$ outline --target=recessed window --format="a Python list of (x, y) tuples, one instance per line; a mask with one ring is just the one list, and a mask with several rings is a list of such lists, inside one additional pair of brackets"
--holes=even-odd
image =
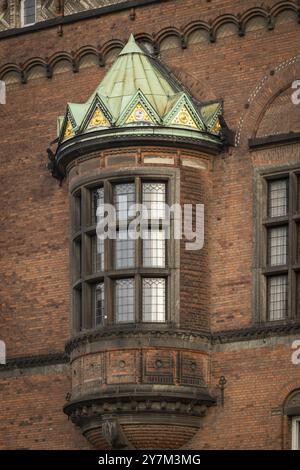
[(135, 193), (135, 185), (132, 183), (128, 183), (126, 184), (116, 184), (114, 187), (114, 204), (116, 212), (116, 216), (118, 220), (126, 220), (131, 218), (134, 214), (132, 210), (136, 200)]
[(166, 189), (164, 183), (159, 183), (147, 182), (143, 184), (143, 203), (146, 207), (148, 212), (148, 219), (155, 220), (164, 219), (165, 215), (165, 205)]
[(154, 267), (161, 268), (165, 267), (165, 251), (166, 241), (165, 234), (164, 230), (157, 228), (151, 228), (143, 231), (143, 267)]
[(288, 211), (288, 179), (280, 179), (278, 180), (270, 181), (268, 185), (268, 213), (270, 217), (279, 217), (286, 216)]
[(166, 291), (165, 278), (143, 278), (143, 322), (165, 322), (165, 313)]
[(117, 232), (117, 238), (115, 242), (115, 265), (116, 269), (125, 269), (134, 267), (135, 263), (135, 240), (131, 239), (129, 233), (127, 229), (122, 229)]
[[(80, 313), (77, 306), (76, 320), (74, 324), (76, 329), (85, 329), (102, 327), (114, 324), (147, 323), (161, 323), (170, 321), (169, 315), (174, 315), (167, 306), (174, 273), (174, 259), (169, 255), (170, 245), (176, 242), (166, 239), (165, 214), (165, 205), (168, 201), (169, 179), (152, 180), (137, 176), (126, 180), (106, 179), (93, 186), (84, 186), (74, 192), (73, 207), (74, 220), (72, 225), (74, 234), (73, 267), (74, 290), (81, 293), (76, 295), (76, 303), (80, 294)], [(97, 232), (97, 225), (103, 217), (105, 204), (113, 205), (116, 213), (115, 238), (102, 239)], [(138, 214), (136, 204), (144, 204), (147, 208), (143, 222), (134, 237), (130, 231), (131, 224)]]
[(104, 324), (105, 316), (104, 293), (104, 282), (97, 284), (95, 288), (95, 313), (94, 311), (95, 317), (95, 326), (103, 325)]
[(104, 215), (104, 189), (105, 188), (101, 187), (96, 189), (92, 192), (92, 221), (93, 223), (97, 223)]
[(36, 0), (22, 0), (21, 5), (21, 25), (24, 26), (28, 26), (35, 23), (36, 21)]
[(134, 322), (135, 318), (135, 313), (134, 304), (135, 296), (134, 279), (123, 279), (115, 281), (115, 317), (116, 323), (127, 323)]
[(261, 237), (259, 241), (259, 248), (261, 259), (261, 279), (259, 285), (261, 293), (258, 308), (260, 312), (260, 321), (281, 321), (300, 317), (300, 233), (299, 176), (296, 170), (289, 170), (282, 175), (278, 174), (265, 176), (262, 183), (262, 193), (264, 197), (262, 208), (262, 224), (259, 230)]
[(281, 320), (285, 319), (287, 315), (288, 299), (287, 297), (288, 293), (288, 284), (287, 275), (279, 275), (275, 276), (268, 277), (268, 319), (272, 321), (277, 320)]
[(95, 235), (92, 239), (92, 248), (93, 268), (93, 272), (99, 272), (104, 271), (104, 240)]
[(300, 417), (294, 417), (292, 420), (292, 450), (300, 450)]
[(287, 259), (288, 251), (287, 253), (288, 243), (287, 245), (288, 237), (288, 228), (285, 224), (285, 226), (281, 226), (268, 229), (268, 233), (269, 265), (272, 266), (279, 266), (287, 264)]

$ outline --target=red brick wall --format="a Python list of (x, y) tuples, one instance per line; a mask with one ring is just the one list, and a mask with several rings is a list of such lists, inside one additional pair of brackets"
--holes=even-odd
[(16, 376), (12, 373), (6, 377), (1, 377), (0, 386), (1, 400), (0, 449), (61, 449), (90, 449), (88, 444), (81, 434), (62, 412), (62, 408), (65, 403), (66, 392), (69, 387), (69, 379), (66, 368), (53, 367), (26, 370)]
[[(182, 252), (182, 302), (183, 326), (190, 328), (208, 327), (209, 321), (214, 331), (250, 326), (252, 322), (253, 210), (253, 173), (255, 167), (299, 161), (297, 146), (288, 146), (266, 152), (249, 153), (245, 140), (252, 136), (260, 115), (265, 112), (265, 105), (292, 77), (299, 78), (297, 64), (292, 63), (274, 74), (269, 73), (280, 64), (297, 55), (300, 30), (296, 20), (281, 23), (276, 20), (274, 30), (260, 29), (246, 32), (244, 38), (234, 34), (217, 38), (216, 42), (187, 43), (187, 48), (175, 47), (161, 51), (161, 60), (177, 73), (198, 96), (223, 98), (227, 124), (235, 130), (240, 128), (240, 118), (244, 117), (240, 145), (213, 159), (210, 179), (204, 172), (185, 169), (182, 173), (183, 197), (192, 200), (199, 198), (206, 203), (206, 246), (202, 252), (194, 255)], [(43, 354), (62, 350), (70, 332), (69, 271), (68, 241), (69, 235), (69, 212), (66, 181), (60, 186), (49, 174), (46, 168), (46, 148), (56, 136), (56, 117), (63, 114), (67, 101), (86, 101), (108, 68), (86, 68), (75, 74), (71, 70), (59, 74), (54, 72), (53, 79), (42, 78), (30, 79), (26, 85), (18, 83), (7, 86), (7, 105), (0, 107), (1, 147), (0, 151), (1, 205), (0, 260), (1, 336), (6, 342), (9, 357)], [(298, 369), (290, 363), (290, 342), (283, 346), (270, 345), (262, 348), (213, 354), (211, 386), (215, 389), (220, 375), (225, 374), (228, 381), (223, 410), (219, 406), (209, 410), (202, 429), (191, 443), (191, 448), (282, 448), (282, 416), (272, 416), (272, 408), (281, 405), (291, 385), (296, 388), (300, 386)], [(223, 13), (243, 13), (257, 2), (248, 1), (246, 7), (237, 1), (171, 1), (137, 9), (135, 22), (130, 20), (128, 11), (63, 26), (63, 37), (58, 36), (56, 28), (0, 40), (0, 67), (8, 62), (23, 64), (35, 56), (48, 60), (58, 51), (76, 51), (84, 45), (102, 46), (113, 39), (127, 40), (130, 32), (153, 34), (159, 43), (163, 29), (171, 26), (180, 31), (194, 19), (213, 20)], [(70, 385), (63, 373), (56, 377), (50, 374), (6, 379), (0, 373), (1, 410), (0, 448), (86, 448), (86, 442), (61, 412)], [(267, 77), (255, 95), (251, 93)], [(252, 100), (249, 109), (244, 108), (250, 96)], [(296, 106), (292, 111), (299, 115), (299, 110)], [(275, 5), (274, 0), (263, 5)]]

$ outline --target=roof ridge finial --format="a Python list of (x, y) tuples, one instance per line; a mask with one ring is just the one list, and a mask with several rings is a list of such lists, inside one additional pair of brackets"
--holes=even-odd
[(133, 33), (131, 33), (128, 40), (126, 44), (122, 50), (119, 55), (132, 54), (134, 53), (145, 54), (139, 46), (136, 41)]

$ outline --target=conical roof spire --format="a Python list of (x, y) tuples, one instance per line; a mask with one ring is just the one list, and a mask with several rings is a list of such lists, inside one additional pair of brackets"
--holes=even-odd
[(127, 54), (134, 54), (132, 53), (144, 54), (144, 53), (141, 49), (136, 42), (133, 34), (130, 34), (129, 40), (119, 55), (119, 56)]
[(69, 140), (80, 135), (92, 134), (93, 131), (103, 131), (103, 135), (109, 128), (111, 133), (120, 131), (123, 136), (136, 134), (141, 127), (143, 135), (163, 134), (172, 138), (176, 135), (181, 138), (184, 134), (189, 138), (201, 140), (219, 141), (219, 117), (222, 112), (222, 104), (218, 102), (209, 105), (209, 112), (205, 112), (207, 107), (203, 106), (200, 108), (180, 83), (173, 79), (161, 64), (138, 45), (132, 33), (128, 41), (94, 92), (85, 104), (68, 103), (65, 117), (59, 120), (59, 143)]

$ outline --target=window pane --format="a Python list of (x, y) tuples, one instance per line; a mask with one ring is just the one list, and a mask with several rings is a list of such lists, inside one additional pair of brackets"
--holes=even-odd
[(135, 293), (134, 284), (134, 279), (122, 279), (115, 281), (115, 317), (116, 323), (129, 322), (134, 322), (134, 304), (135, 298), (134, 291)]
[(154, 183), (148, 182), (150, 183), (143, 183), (142, 187), (143, 199), (143, 203), (147, 207), (148, 213), (148, 218), (153, 220), (160, 219), (164, 219), (165, 217), (166, 188), (166, 183)]
[(282, 180), (276, 180), (269, 182), (269, 189), (268, 212), (269, 217), (278, 217), (287, 215), (288, 209), (288, 182), (287, 178)]
[(287, 275), (279, 275), (268, 278), (268, 319), (272, 321), (277, 320), (285, 319), (287, 315), (287, 308), (288, 300), (287, 293), (288, 279)]
[(99, 272), (104, 271), (104, 240), (99, 238), (96, 234), (93, 238), (92, 242), (93, 264), (93, 272)]
[(297, 442), (297, 450), (300, 450), (300, 418), (297, 422), (297, 439), (298, 437)]
[(143, 278), (143, 322), (165, 322), (165, 284), (166, 282), (164, 278)]
[(105, 315), (104, 310), (104, 283), (100, 283), (96, 285), (95, 292), (95, 326), (99, 326), (104, 324)]
[(129, 183), (127, 184), (121, 184), (115, 185), (114, 190), (114, 203), (116, 211), (116, 215), (117, 219), (122, 220), (127, 220), (131, 215), (131, 217), (135, 215), (130, 210), (131, 206), (135, 203), (135, 183)]
[(268, 231), (268, 265), (273, 266), (283, 265), (287, 264), (287, 244), (288, 226), (282, 226), (280, 227), (270, 228)]
[(97, 224), (104, 215), (104, 188), (102, 187), (98, 188), (93, 191), (92, 200), (92, 222)]
[(24, 25), (26, 25), (34, 23), (36, 20), (36, 9), (35, 0), (25, 0), (24, 3)]
[(151, 228), (150, 230), (143, 230), (143, 266), (148, 267), (165, 267), (165, 231)]
[(117, 269), (124, 269), (134, 267), (135, 263), (135, 241), (129, 238), (127, 230), (119, 230), (117, 234), (117, 238), (115, 242), (115, 264)]

